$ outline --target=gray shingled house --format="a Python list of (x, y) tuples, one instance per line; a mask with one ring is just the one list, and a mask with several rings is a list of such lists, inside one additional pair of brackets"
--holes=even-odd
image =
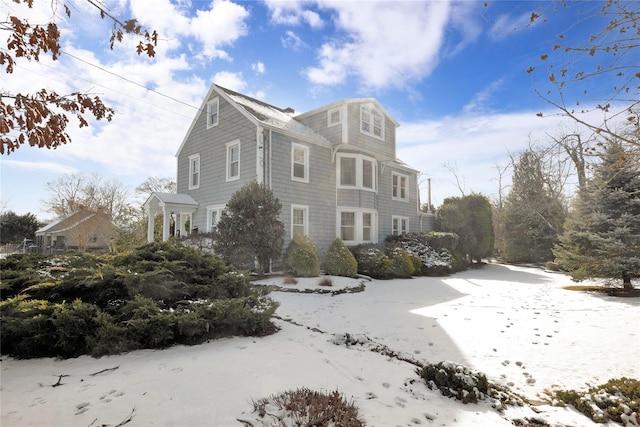
[(396, 129), (399, 125), (374, 98), (344, 99), (302, 114), (295, 114), (292, 109), (282, 109), (213, 84), (177, 152), (177, 194), (153, 193), (145, 203), (149, 218), (148, 240), (153, 240), (155, 214), (164, 213), (163, 239), (170, 237), (169, 217), (176, 220), (175, 233), (212, 232), (231, 194), (253, 180), (269, 186), (282, 205), (281, 220), (286, 228), (285, 245), (297, 233), (305, 234), (314, 242), (322, 254), (337, 236), (348, 245), (383, 242), (387, 235), (433, 230), (433, 215), (420, 213), (418, 172), (396, 158)]

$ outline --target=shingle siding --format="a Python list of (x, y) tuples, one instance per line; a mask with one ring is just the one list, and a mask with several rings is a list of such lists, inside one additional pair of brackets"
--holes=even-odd
[[(351, 208), (358, 211), (376, 213), (378, 229), (376, 235), (381, 243), (392, 231), (392, 219), (394, 215), (409, 218), (409, 231), (426, 231), (428, 222), (418, 213), (417, 172), (395, 160), (395, 132), (397, 123), (384, 112), (385, 128), (384, 141), (360, 131), (360, 106), (364, 102), (377, 106), (371, 99), (340, 101), (293, 119), (280, 109), (214, 85), (209, 99), (219, 97), (219, 124), (207, 130), (207, 117), (203, 111), (197, 116), (177, 155), (177, 174), (178, 192), (188, 194), (198, 202), (198, 208), (192, 217), (193, 226), (206, 231), (207, 206), (226, 204), (233, 193), (249, 182), (258, 179), (269, 186), (282, 205), (280, 219), (285, 227), (285, 250), (291, 238), (291, 206), (296, 205), (308, 207), (307, 229), (309, 236), (322, 254), (334, 240), (338, 231), (337, 215), (339, 211)], [(337, 156), (348, 153), (376, 160), (376, 190), (339, 188), (337, 181)], [(292, 180), (292, 148), (294, 143), (308, 148), (308, 183)], [(227, 143), (240, 140), (240, 179), (227, 182)], [(394, 171), (407, 176), (407, 201), (400, 201), (392, 199), (392, 175)], [(189, 155), (200, 155), (200, 187), (189, 190)], [(341, 124), (328, 127), (328, 111), (338, 107), (341, 112)], [(258, 164), (258, 153), (264, 156), (264, 161)]]

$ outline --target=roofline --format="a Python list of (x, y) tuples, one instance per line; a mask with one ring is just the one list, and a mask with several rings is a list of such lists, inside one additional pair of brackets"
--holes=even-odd
[(346, 98), (331, 103), (300, 114), (295, 116), (296, 119), (300, 118), (304, 118), (311, 115), (324, 111), (335, 108), (341, 105), (351, 104), (358, 103), (371, 103), (375, 104), (378, 109), (382, 111), (385, 116), (392, 121), (392, 123), (397, 127), (401, 126), (399, 124), (381, 104), (374, 98)]

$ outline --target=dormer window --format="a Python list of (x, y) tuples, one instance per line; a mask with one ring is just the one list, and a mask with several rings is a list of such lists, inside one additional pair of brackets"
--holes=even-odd
[(361, 107), (361, 132), (384, 140), (384, 117), (380, 111), (375, 108), (372, 104), (363, 104)]
[(218, 125), (219, 121), (219, 98), (215, 98), (207, 103), (207, 128), (209, 128)]
[(328, 113), (328, 127), (329, 127), (340, 124), (342, 122), (341, 117), (341, 109), (339, 108), (334, 108), (336, 109), (329, 110)]

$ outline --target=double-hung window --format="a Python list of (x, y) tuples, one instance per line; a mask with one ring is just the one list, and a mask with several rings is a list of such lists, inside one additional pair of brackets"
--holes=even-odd
[(207, 128), (210, 128), (219, 124), (219, 98), (215, 98), (207, 103)]
[(295, 181), (305, 182), (309, 183), (309, 147), (299, 144), (293, 143), (292, 147), (291, 164), (291, 179)]
[(408, 200), (408, 188), (407, 190), (408, 177), (405, 175), (394, 173), (392, 175), (392, 198), (398, 200)]
[(227, 143), (227, 172), (226, 177), (227, 181), (239, 179), (240, 171), (240, 140), (236, 140), (231, 142)]
[(382, 113), (371, 104), (362, 104), (360, 112), (361, 132), (384, 140), (384, 117)]
[(207, 206), (207, 232), (215, 232), (217, 228), (217, 225), (220, 220), (223, 211), (225, 207), (224, 205), (216, 205), (212, 206)]
[(340, 124), (342, 120), (341, 119), (341, 108), (334, 108), (336, 109), (329, 110), (328, 113), (328, 127), (334, 126)]
[(372, 158), (356, 154), (338, 154), (338, 166), (339, 170), (338, 179), (338, 187), (352, 187), (361, 189), (376, 190), (377, 162)]
[(340, 239), (349, 244), (354, 244), (377, 241), (376, 222), (376, 212), (371, 210), (353, 209), (347, 209), (339, 210), (337, 220), (338, 222), (337, 235)]
[(399, 235), (408, 233), (409, 222), (409, 218), (405, 217), (397, 216), (392, 216), (392, 235)]
[(296, 205), (291, 205), (291, 236), (299, 235), (306, 236), (308, 235), (308, 206)]
[(199, 188), (200, 178), (200, 154), (197, 154), (189, 156), (189, 189), (195, 189)]

